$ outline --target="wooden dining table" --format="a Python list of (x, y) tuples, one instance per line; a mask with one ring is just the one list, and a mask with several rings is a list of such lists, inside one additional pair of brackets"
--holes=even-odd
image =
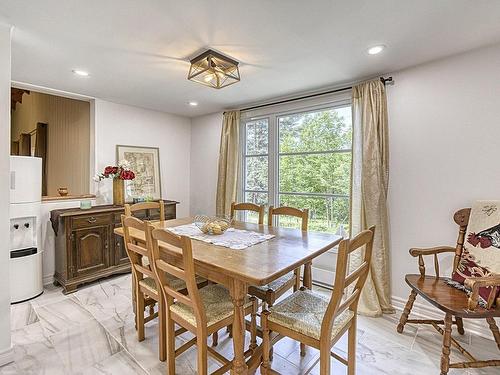
[[(234, 306), (234, 320), (232, 329), (234, 353), (233, 367), (230, 373), (237, 374), (247, 374), (250, 369), (255, 369), (259, 364), (263, 349), (259, 347), (246, 358), (244, 349), (245, 339), (245, 325), (244, 302), (250, 285), (262, 286), (290, 272), (299, 267), (304, 266), (303, 284), (307, 289), (312, 287), (311, 267), (313, 259), (338, 245), (343, 238), (333, 234), (298, 230), (289, 228), (276, 227), (236, 221), (232, 223), (233, 228), (275, 235), (271, 239), (241, 250), (232, 249), (197, 240), (192, 240), (192, 250), (197, 274), (209, 280), (226, 286), (229, 290)], [(182, 255), (179, 250), (164, 243), (160, 243), (161, 257), (167, 257), (170, 263), (182, 266)], [(192, 223), (194, 218), (183, 218), (172, 220), (151, 223), (157, 228), (167, 228)], [(145, 235), (143, 231), (130, 228), (130, 237), (137, 241), (145, 241)], [(123, 228), (115, 228), (115, 234), (123, 237)]]

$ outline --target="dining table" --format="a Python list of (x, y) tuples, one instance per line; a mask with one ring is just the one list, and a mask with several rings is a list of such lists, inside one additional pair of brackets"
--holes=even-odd
[[(303, 286), (310, 289), (312, 285), (312, 261), (320, 255), (337, 246), (343, 238), (335, 234), (309, 231), (302, 231), (297, 229), (255, 224), (246, 222), (233, 221), (232, 228), (274, 235), (270, 239), (243, 249), (234, 249), (199, 240), (192, 240), (192, 248), (196, 274), (216, 283), (222, 284), (229, 289), (234, 307), (234, 320), (232, 328), (234, 356), (231, 374), (247, 374), (249, 370), (254, 371), (260, 364), (262, 353), (262, 347), (258, 346), (255, 350), (245, 352), (245, 336), (246, 328), (244, 307), (249, 285), (262, 286), (300, 267), (304, 266)], [(181, 250), (164, 243), (160, 242), (159, 247), (161, 252), (160, 256), (168, 259), (169, 263), (182, 267), (183, 263)], [(172, 220), (151, 222), (154, 227), (166, 229), (193, 223), (194, 218), (188, 217)], [(145, 232), (130, 227), (129, 231), (131, 239), (140, 242), (145, 242)], [(123, 229), (118, 227), (114, 231), (116, 235), (123, 236)]]

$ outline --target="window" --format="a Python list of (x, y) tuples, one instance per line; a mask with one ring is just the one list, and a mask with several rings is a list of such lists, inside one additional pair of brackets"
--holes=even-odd
[[(309, 226), (310, 230), (345, 234), (349, 229), (349, 198), (351, 179), (352, 133), (351, 107), (348, 100), (336, 103), (273, 113), (260, 117), (242, 118), (244, 144), (243, 161), (243, 199), (247, 202), (278, 206), (283, 205), (309, 209), (310, 213)], [(278, 224), (282, 226), (297, 226), (297, 219), (283, 217)], [(257, 222), (257, 215), (248, 213), (245, 220)]]

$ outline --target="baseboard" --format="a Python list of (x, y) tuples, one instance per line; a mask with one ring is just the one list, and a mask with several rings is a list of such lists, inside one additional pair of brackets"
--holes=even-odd
[(52, 275), (47, 275), (43, 276), (43, 277), (42, 281), (44, 286), (46, 285), (53, 284), (54, 280), (54, 276), (51, 274)]
[(1, 366), (5, 365), (14, 361), (14, 351), (12, 345), (11, 347), (4, 350), (0, 352), (0, 366)]
[[(444, 313), (440, 310), (427, 303), (418, 302), (418, 295), (417, 300), (414, 304), (410, 314), (410, 319), (413, 317), (417, 318), (438, 319), (444, 319)], [(477, 319), (464, 319), (464, 326), (465, 330), (488, 339), (493, 339), (492, 334), (485, 320)], [(393, 295), (392, 300), (393, 307), (400, 313), (402, 312), (406, 304), (407, 300)]]

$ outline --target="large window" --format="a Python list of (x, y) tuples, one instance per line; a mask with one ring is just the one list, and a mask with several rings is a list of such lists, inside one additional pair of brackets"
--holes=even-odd
[[(299, 110), (268, 114), (261, 117), (244, 118), (242, 122), (244, 127), (243, 180), (243, 199), (248, 202), (277, 206), (284, 205), (300, 208), (308, 208), (310, 212), (309, 226), (310, 230), (338, 233), (345, 233), (349, 228), (349, 196), (351, 179), (352, 133), (351, 108), (349, 102), (344, 102)], [(297, 221), (292, 218), (280, 218), (279, 226), (297, 226)], [(256, 215), (247, 214), (246, 221), (257, 221)]]

